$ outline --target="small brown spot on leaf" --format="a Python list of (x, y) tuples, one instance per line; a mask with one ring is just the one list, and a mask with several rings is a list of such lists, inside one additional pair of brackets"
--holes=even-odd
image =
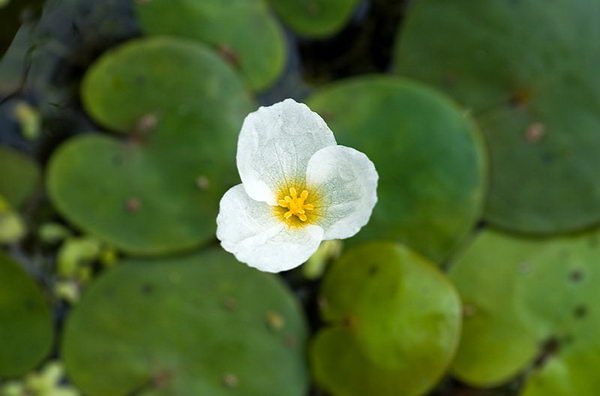
[(476, 306), (472, 304), (464, 304), (462, 308), (463, 317), (467, 318), (468, 317), (472, 317), (476, 314), (478, 310)]
[(530, 99), (530, 95), (527, 91), (523, 90), (518, 90), (512, 94), (509, 101), (512, 106), (515, 107), (523, 107), (527, 104)]
[(129, 198), (126, 204), (126, 207), (127, 211), (132, 212), (137, 212), (140, 210), (141, 206), (141, 202), (136, 198), (135, 198), (131, 197), (133, 198)]
[(573, 311), (575, 318), (580, 319), (584, 318), (587, 314), (588, 311), (586, 306), (584, 305), (577, 305)]
[(231, 373), (226, 373), (223, 377), (222, 382), (223, 380), (223, 385), (228, 388), (234, 388), (238, 386), (239, 385), (239, 381), (237, 376)]
[(280, 330), (284, 327), (285, 323), (284, 318), (278, 312), (270, 310), (271, 311), (267, 311), (265, 318), (266, 322), (268, 326), (271, 330), (276, 330), (276, 331)]
[(238, 54), (230, 47), (226, 45), (222, 45), (218, 47), (218, 51), (221, 56), (229, 63), (235, 67), (239, 67), (240, 63)]
[(137, 131), (143, 133), (148, 132), (156, 127), (158, 120), (155, 114), (146, 114), (139, 119), (136, 128)]
[(574, 270), (569, 274), (569, 278), (574, 282), (579, 282), (583, 279), (584, 275), (583, 271), (579, 270)]
[(156, 126), (158, 122), (156, 115), (152, 114), (146, 114), (139, 119), (136, 124), (129, 138), (129, 142), (134, 145), (139, 145), (145, 143), (150, 133)]
[(202, 175), (196, 179), (196, 185), (199, 190), (204, 191), (208, 189), (210, 185), (210, 181), (209, 180), (206, 176)]
[(356, 328), (358, 325), (358, 319), (356, 316), (352, 315), (345, 318), (344, 319), (342, 323), (344, 324), (342, 325), (352, 328)]
[(234, 311), (237, 307), (237, 302), (234, 298), (230, 297), (225, 297), (223, 300), (223, 306), (226, 310), (230, 311)]
[(307, 12), (311, 15), (317, 15), (319, 11), (319, 7), (317, 3), (314, 1), (309, 1), (306, 6)]
[(541, 139), (545, 132), (545, 128), (543, 124), (541, 123), (532, 123), (527, 129), (526, 134), (525, 136), (527, 141), (531, 143), (535, 143), (539, 141)]
[(287, 334), (285, 337), (284, 342), (286, 346), (290, 348), (294, 348), (297, 344), (297, 340), (295, 336), (291, 334)]
[(150, 284), (143, 284), (141, 288), (142, 293), (147, 295), (152, 294), (154, 290), (154, 286), (153, 286)]
[(157, 388), (163, 388), (167, 386), (172, 379), (173, 377), (171, 372), (167, 370), (163, 370), (158, 372), (153, 376), (152, 381), (153, 386)]

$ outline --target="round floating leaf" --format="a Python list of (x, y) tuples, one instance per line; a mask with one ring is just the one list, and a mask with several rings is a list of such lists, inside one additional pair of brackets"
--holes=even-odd
[(51, 198), (59, 210), (72, 222), (108, 241), (115, 246), (132, 253), (159, 254), (193, 247), (214, 237), (215, 221), (219, 200), (226, 189), (238, 181), (235, 169), (235, 149), (238, 132), (244, 117), (250, 109), (251, 103), (240, 81), (229, 67), (210, 50), (196, 43), (174, 39), (156, 38), (131, 42), (103, 56), (86, 75), (83, 86), (83, 100), (91, 114), (100, 122), (112, 129), (131, 134), (120, 140), (103, 135), (87, 135), (74, 138), (58, 149), (50, 163), (48, 187)]
[(29, 158), (23, 154), (9, 147), (4, 146), (0, 146), (0, 194), (7, 202), (11, 206), (15, 208), (23, 204), (26, 199), (30, 197), (34, 190), (39, 179), (39, 171), (36, 164)]
[(484, 184), (484, 153), (479, 136), (468, 118), (443, 96), (420, 85), (393, 77), (365, 77), (339, 83), (316, 94), (309, 102), (310, 106), (324, 117), (334, 132), (339, 143), (364, 151), (374, 163), (380, 176), (378, 191), (379, 200), (369, 223), (354, 240), (379, 239), (394, 239), (406, 244), (438, 263), (445, 259), (476, 221), (480, 215)]
[(198, 40), (214, 47), (231, 63), (240, 69), (249, 86), (254, 90), (266, 88), (280, 75), (284, 66), (286, 48), (283, 35), (277, 23), (270, 13), (264, 0), (151, 0), (153, 1), (136, 1), (136, 8), (143, 29), (149, 34), (169, 35)]
[(465, 318), (462, 338), (453, 370), (463, 381), (480, 386), (491, 386), (507, 381), (526, 368), (527, 376), (523, 396), (539, 396), (596, 395), (600, 390), (600, 380), (595, 369), (600, 363), (600, 313), (595, 308), (600, 297), (600, 290), (597, 286), (600, 281), (600, 237), (597, 233), (561, 239), (543, 240), (522, 239), (484, 230), (451, 269), (450, 277), (454, 280), (464, 301)]
[(42, 293), (33, 280), (22, 270), (18, 264), (4, 254), (0, 252), (0, 339), (2, 343), (0, 350), (0, 377), (21, 375), (32, 369), (38, 364), (49, 354), (53, 339), (53, 328), (49, 309)]
[(348, 22), (359, 0), (269, 0), (276, 11), (289, 26), (299, 34), (306, 37), (315, 38), (320, 38), (335, 34)]
[[(93, 284), (75, 309), (67, 322), (62, 350), (68, 375), (80, 389), (90, 396), (143, 394), (162, 395), (228, 395), (261, 396), (267, 395), (304, 396), (309, 382), (304, 354), (307, 330), (298, 306), (293, 297), (277, 278), (257, 271), (237, 262), (228, 254), (215, 250), (192, 256), (160, 260), (130, 260), (112, 269)], [(102, 362), (102, 370), (98, 370), (98, 362)]]
[(491, 188), (485, 216), (494, 225), (514, 231), (533, 233), (551, 233), (581, 229), (600, 222), (600, 185), (596, 176), (600, 173), (600, 56), (600, 3), (594, 0), (540, 0), (518, 1), (427, 0), (414, 2), (398, 44), (396, 58), (397, 70), (401, 73), (433, 84), (443, 89), (473, 110), (486, 135), (491, 153)]
[(334, 264), (324, 281), (321, 297), (323, 318), (331, 325), (319, 332), (311, 348), (312, 367), (316, 380), (324, 387), (335, 395), (362, 395), (394, 396), (400, 394), (407, 396), (423, 394), (436, 383), (449, 365), (458, 342), (460, 327), (460, 302), (457, 294), (449, 281), (430, 263), (406, 248), (396, 244), (379, 242), (356, 247), (347, 253)]

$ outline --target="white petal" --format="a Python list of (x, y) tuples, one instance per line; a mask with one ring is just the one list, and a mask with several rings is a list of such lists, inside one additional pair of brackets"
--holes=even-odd
[(247, 116), (244, 122), (239, 136), (237, 152), (237, 164), (239, 173), (245, 189), (249, 196), (256, 200), (275, 204), (276, 199), (275, 195), (276, 190), (295, 181), (303, 184), (306, 173), (306, 168), (309, 160), (313, 154), (322, 148), (336, 144), (333, 134), (321, 117), (306, 106), (291, 99), (286, 100), (268, 107), (262, 107)]
[(308, 188), (317, 190), (321, 196), (322, 213), (318, 224), (325, 229), (324, 239), (341, 239), (353, 236), (369, 221), (373, 208), (377, 201), (377, 187), (378, 175), (373, 164), (366, 155), (354, 149), (343, 146), (331, 146), (323, 149), (314, 154), (309, 162), (306, 176)]
[(263, 202), (255, 201), (247, 195), (241, 183), (227, 191), (221, 200), (219, 213), (217, 219), (217, 235), (224, 249), (234, 254), (238, 260), (262, 271), (271, 272), (278, 272), (288, 270), (298, 266), (305, 262), (317, 249), (323, 238), (323, 229), (315, 225), (309, 225), (298, 228), (290, 228), (274, 216), (272, 207)]

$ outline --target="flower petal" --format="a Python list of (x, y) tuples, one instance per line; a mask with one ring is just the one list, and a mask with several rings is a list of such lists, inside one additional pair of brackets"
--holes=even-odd
[(278, 272), (291, 269), (305, 262), (317, 249), (323, 238), (323, 229), (315, 225), (308, 225), (296, 228), (290, 228), (274, 216), (273, 208), (264, 202), (255, 201), (247, 195), (241, 183), (227, 191), (221, 200), (219, 214), (217, 218), (217, 235), (224, 249), (235, 255), (238, 260), (262, 271), (271, 272)]
[(374, 165), (366, 155), (352, 148), (338, 145), (322, 149), (313, 155), (309, 162), (306, 177), (309, 188), (319, 191), (322, 213), (318, 223), (325, 231), (324, 239), (341, 239), (353, 236), (368, 222), (377, 199), (377, 189), (378, 175)]
[(275, 194), (277, 189), (295, 182), (303, 183), (308, 162), (312, 155), (322, 148), (336, 144), (333, 134), (321, 117), (306, 106), (291, 99), (287, 99), (269, 107), (262, 107), (247, 116), (242, 127), (238, 141), (237, 156), (237, 164), (241, 179), (248, 195), (255, 200), (268, 202), (274, 206), (276, 198)]

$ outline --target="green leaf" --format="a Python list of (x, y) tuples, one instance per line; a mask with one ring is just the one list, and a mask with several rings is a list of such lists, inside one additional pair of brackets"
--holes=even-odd
[(88, 72), (83, 83), (83, 100), (89, 112), (101, 123), (112, 129), (129, 134), (120, 139), (98, 134), (75, 137), (60, 147), (50, 160), (48, 188), (51, 199), (61, 213), (74, 224), (127, 252), (141, 254), (162, 254), (191, 248), (214, 238), (218, 202), (227, 188), (239, 182), (235, 168), (235, 150), (237, 137), (243, 118), (250, 110), (252, 104), (241, 82), (231, 69), (209, 49), (194, 42), (165, 38), (152, 38), (130, 42), (104, 55)]
[(433, 387), (448, 367), (458, 343), (460, 328), (460, 304), (458, 296), (451, 284), (440, 271), (430, 263), (405, 247), (391, 243), (380, 242), (362, 245), (351, 250), (334, 263), (323, 284), (320, 299), (323, 317), (330, 325), (318, 333), (312, 345), (311, 354), (313, 372), (317, 382), (334, 395), (414, 396), (423, 394)]
[(401, 74), (428, 82), (444, 90), (465, 105), (476, 117), (485, 133), (491, 154), (491, 189), (485, 213), (487, 220), (504, 229), (526, 233), (556, 233), (583, 229), (600, 222), (600, 184), (597, 177), (600, 172), (600, 57), (600, 32), (598, 26), (600, 3), (594, 0), (538, 0), (518, 1), (428, 0), (415, 2), (400, 33), (396, 54), (396, 68)]
[(455, 281), (465, 305), (465, 315), (463, 335), (453, 370), (462, 381), (479, 386), (492, 386), (509, 380), (525, 370), (526, 380), (522, 396), (564, 396), (571, 395), (592, 396), (597, 394), (600, 384), (595, 368), (600, 364), (600, 313), (594, 308), (600, 295), (597, 284), (600, 279), (600, 270), (597, 266), (600, 256), (600, 236), (597, 232), (572, 237), (540, 240), (521, 238), (484, 230), (451, 268), (450, 277)]
[(351, 17), (354, 10), (358, 4), (358, 0), (269, 0), (275, 10), (288, 25), (300, 35), (311, 38), (323, 38), (334, 34), (341, 30)]
[(479, 218), (483, 199), (485, 156), (478, 132), (470, 120), (448, 99), (424, 86), (394, 77), (370, 76), (343, 81), (322, 90), (309, 100), (309, 105), (326, 119), (340, 144), (355, 148), (367, 154), (374, 163), (379, 174), (378, 201), (369, 223), (353, 240), (357, 241), (377, 239), (397, 240), (420, 252), (438, 264), (447, 258)]
[(19, 264), (0, 251), (0, 339), (2, 343), (0, 350), (0, 377), (8, 377), (22, 375), (35, 367), (49, 354), (53, 340), (53, 325), (49, 308), (41, 291), (29, 275), (20, 268)]
[(256, 91), (264, 89), (273, 83), (283, 70), (286, 57), (286, 49), (283, 33), (263, 0), (154, 0), (150, 1), (136, 1), (136, 8), (143, 30), (147, 33), (157, 35), (168, 35), (197, 40), (213, 47), (234, 66), (239, 69), (250, 87)]
[(36, 164), (27, 156), (16, 150), (6, 146), (0, 146), (0, 181), (0, 194), (12, 208), (17, 208), (23, 204), (31, 195), (36, 187), (39, 180), (39, 170)]
[(291, 294), (276, 277), (262, 273), (237, 262), (223, 251), (211, 250), (197, 255), (159, 260), (128, 260), (110, 270), (93, 283), (67, 321), (62, 352), (68, 375), (81, 390), (91, 396), (142, 394), (149, 395), (187, 395), (302, 396), (307, 392), (308, 379), (304, 354), (307, 330), (299, 307)]

